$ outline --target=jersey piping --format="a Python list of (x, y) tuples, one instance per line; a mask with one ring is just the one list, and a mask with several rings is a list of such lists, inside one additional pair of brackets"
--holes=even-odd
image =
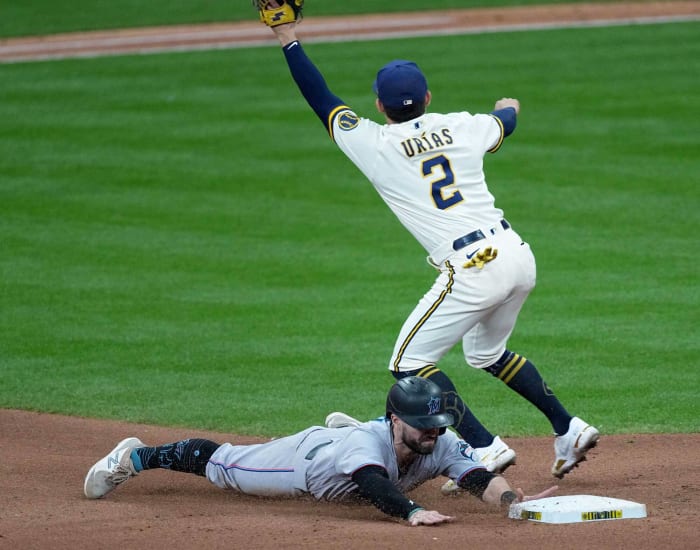
[(504, 140), (505, 136), (505, 131), (503, 123), (501, 119), (497, 116), (491, 115), (493, 119), (495, 119), (499, 126), (500, 130), (500, 136), (496, 144), (492, 148), (488, 149), (488, 153), (494, 153), (499, 150)]
[(393, 365), (394, 372), (399, 372), (399, 365), (407, 347), (415, 335), (450, 293), (454, 284), (454, 278), (455, 270), (448, 260), (444, 263), (448, 271), (448, 282), (438, 298), (413, 328), (402, 344)]

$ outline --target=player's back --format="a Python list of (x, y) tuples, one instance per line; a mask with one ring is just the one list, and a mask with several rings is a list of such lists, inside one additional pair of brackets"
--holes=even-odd
[(335, 133), (336, 142), (373, 184), (383, 199), (403, 224), (429, 252), (475, 228), (493, 225), (503, 217), (502, 211), (496, 208), (494, 199), (487, 187), (483, 170), (483, 156), (488, 151), (497, 149), (502, 140), (502, 127), (493, 116), (484, 114), (473, 115), (464, 112), (447, 114), (430, 113), (404, 123), (380, 125), (364, 118), (353, 128)]

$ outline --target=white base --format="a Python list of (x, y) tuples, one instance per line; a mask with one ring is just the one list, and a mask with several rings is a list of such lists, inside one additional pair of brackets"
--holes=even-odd
[(545, 523), (572, 523), (635, 518), (643, 518), (647, 516), (645, 504), (613, 498), (588, 495), (568, 495), (570, 496), (551, 497), (520, 503), (515, 503), (510, 506), (508, 517), (512, 519), (525, 519), (531, 521)]

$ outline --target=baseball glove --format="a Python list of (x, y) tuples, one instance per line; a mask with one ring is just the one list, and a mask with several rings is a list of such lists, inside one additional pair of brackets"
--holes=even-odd
[(269, 27), (273, 27), (301, 20), (304, 0), (252, 0), (252, 4), (258, 11), (260, 17), (260, 21), (264, 23)]

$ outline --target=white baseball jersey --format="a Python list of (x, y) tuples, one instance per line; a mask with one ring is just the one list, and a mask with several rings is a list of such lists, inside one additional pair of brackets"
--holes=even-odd
[(372, 465), (386, 468), (390, 479), (401, 492), (405, 493), (426, 481), (442, 475), (458, 480), (471, 470), (484, 467), (472, 456), (473, 449), (450, 430), (438, 437), (432, 454), (419, 456), (406, 473), (400, 475), (389, 422), (383, 419), (362, 423), (359, 427), (329, 428), (315, 426), (293, 435), (257, 445), (222, 445), (213, 454), (206, 468), (207, 478), (218, 487), (233, 489), (249, 494), (264, 496), (295, 496), (308, 493), (318, 499), (338, 500), (357, 491), (357, 486), (352, 480), (352, 475), (363, 467)]
[[(505, 222), (486, 184), (483, 163), (485, 153), (498, 151), (504, 138), (504, 128), (500, 119), (490, 114), (453, 113), (449, 114), (425, 114), (408, 122), (382, 125), (358, 116), (346, 106), (340, 105), (329, 116), (329, 127), (334, 141), (371, 182), (382, 198), (402, 223), (429, 253), (429, 262), (442, 272), (403, 324), (388, 367), (395, 371), (410, 371), (434, 365), (461, 339), (466, 362), (477, 369), (492, 365), (503, 353), (522, 305), (535, 283), (536, 273), (535, 260), (529, 246)], [(498, 259), (483, 266), (469, 268), (467, 263), (479, 251), (489, 247), (497, 251)], [(478, 229), (484, 234), (482, 238), (456, 251), (452, 242)]]
[(489, 114), (472, 114), (465, 112), (446, 114), (428, 114), (404, 123), (381, 125), (357, 115), (343, 105), (331, 114), (331, 135), (341, 149), (372, 183), (382, 198), (398, 218), (438, 264), (453, 251), (449, 248), (454, 240), (478, 228), (495, 226), (503, 217), (503, 212), (495, 207), (494, 198), (488, 190), (483, 169), (483, 157), (486, 152), (495, 152), (500, 146), (504, 136), (503, 125), (498, 118)]

